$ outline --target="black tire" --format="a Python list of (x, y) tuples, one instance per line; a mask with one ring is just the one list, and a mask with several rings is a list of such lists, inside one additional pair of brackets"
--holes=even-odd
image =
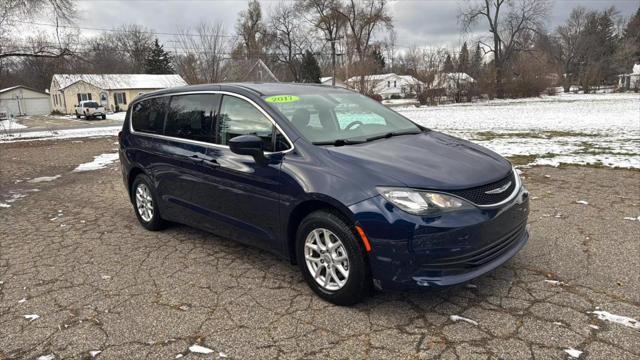
[(82, 117), (80, 115), (76, 113), (76, 118), (79, 119)]
[(106, 115), (102, 115), (101, 118), (102, 120), (106, 120)]
[[(140, 224), (148, 230), (153, 231), (157, 231), (166, 228), (167, 222), (162, 219), (158, 208), (157, 195), (151, 181), (147, 175), (139, 174), (134, 180), (131, 186), (130, 192), (135, 214)], [(136, 191), (141, 184), (144, 184), (149, 191), (152, 199), (152, 203), (153, 213), (150, 219), (148, 220), (143, 219), (137, 206)]]
[[(371, 293), (372, 281), (369, 266), (364, 248), (359, 239), (355, 236), (353, 227), (348, 225), (345, 221), (331, 211), (320, 210), (310, 214), (303, 219), (297, 231), (296, 238), (296, 252), (297, 262), (307, 283), (315, 293), (325, 300), (334, 304), (344, 306), (352, 305), (361, 301)], [(340, 289), (333, 291), (325, 289), (316, 282), (306, 264), (304, 252), (304, 246), (307, 236), (315, 229), (323, 228), (329, 230), (335, 234), (343, 244), (349, 260), (349, 275), (345, 284)]]

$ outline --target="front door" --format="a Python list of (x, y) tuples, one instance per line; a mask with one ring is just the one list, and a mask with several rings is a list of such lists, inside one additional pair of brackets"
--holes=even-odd
[[(282, 189), (282, 175), (280, 169), (283, 156), (281, 152), (289, 146), (266, 115), (255, 105), (239, 97), (223, 95), (220, 110), (215, 126), (216, 147), (209, 147), (206, 157), (218, 165), (209, 171), (211, 195), (206, 198), (206, 207), (211, 209), (211, 215), (228, 224), (234, 239), (275, 251), (281, 246), (278, 242), (280, 196)], [(248, 134), (257, 135), (263, 139), (265, 151), (269, 160), (269, 164), (259, 164), (250, 156), (240, 155), (232, 153), (227, 146), (229, 140), (236, 136)]]

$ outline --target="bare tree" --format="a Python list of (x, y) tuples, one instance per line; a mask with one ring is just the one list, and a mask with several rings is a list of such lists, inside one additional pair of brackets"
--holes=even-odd
[[(387, 14), (386, 0), (350, 0), (348, 4), (340, 11), (343, 16), (350, 31), (350, 36), (358, 57), (358, 66), (361, 70), (368, 71), (371, 67), (367, 60), (370, 54), (371, 41), (374, 30), (381, 26), (385, 26), (389, 29), (392, 28), (391, 17)], [(360, 91), (363, 92), (365, 87), (365, 73), (361, 71), (360, 76)]]
[(344, 18), (341, 12), (342, 5), (339, 0), (303, 0), (300, 4), (302, 12), (310, 15), (309, 21), (317, 28), (322, 31), (325, 36), (325, 40), (330, 43), (331, 55), (332, 81), (332, 85), (335, 86), (336, 68), (336, 43), (340, 38), (339, 33), (343, 25)]
[(229, 41), (222, 24), (211, 24), (202, 22), (193, 29), (187, 28), (178, 29), (178, 44), (184, 53), (175, 57), (176, 67), (177, 72), (190, 84), (207, 83), (214, 83), (223, 81), (225, 77), (225, 62), (227, 53), (229, 48)]
[(74, 0), (2, 0), (0, 3), (0, 60), (12, 57), (29, 57), (58, 58), (72, 55), (74, 52), (69, 48), (69, 44), (63, 40), (69, 40), (65, 36), (61, 36), (62, 28), (56, 27), (54, 39), (39, 42), (37, 47), (35, 42), (26, 46), (19, 41), (15, 35), (19, 33), (16, 29), (22, 23), (44, 15), (50, 16), (55, 21), (56, 25), (62, 25), (69, 22), (74, 18), (76, 13), (75, 4)]
[(303, 53), (303, 49), (310, 49), (309, 41), (305, 35), (309, 29), (305, 29), (298, 15), (296, 6), (283, 3), (279, 3), (274, 9), (270, 19), (271, 39), (271, 47), (276, 61), (285, 65), (294, 81), (300, 81), (299, 70), (300, 62), (297, 56)]
[(395, 71), (394, 62), (396, 57), (397, 35), (396, 31), (394, 29), (390, 29), (387, 34), (383, 43), (384, 52), (386, 57), (388, 61), (388, 67), (392, 70), (390, 71)]
[(469, 31), (476, 22), (484, 21), (492, 38), (492, 42), (482, 42), (483, 45), (494, 57), (496, 97), (504, 99), (504, 69), (517, 53), (527, 50), (524, 45), (523, 38), (540, 29), (549, 11), (549, 4), (547, 0), (481, 0), (483, 1), (469, 3), (461, 12), (461, 19), (464, 29)]
[(263, 21), (260, 3), (256, 0), (250, 0), (248, 6), (247, 10), (240, 12), (237, 25), (237, 32), (241, 39), (241, 45), (243, 48), (247, 59), (254, 61), (263, 57), (266, 40), (267, 31)]
[(127, 56), (130, 62), (132, 72), (137, 73), (144, 73), (145, 61), (152, 49), (154, 39), (151, 31), (139, 25), (133, 24), (129, 25), (124, 25), (117, 30), (114, 39), (122, 53)]
[(577, 7), (572, 10), (566, 24), (558, 27), (556, 31), (559, 48), (557, 52), (549, 51), (554, 55), (555, 59), (561, 63), (563, 72), (563, 86), (564, 92), (568, 92), (570, 89), (571, 82), (575, 80), (578, 59), (579, 59), (580, 42), (586, 22), (587, 12), (586, 8), (582, 7)]

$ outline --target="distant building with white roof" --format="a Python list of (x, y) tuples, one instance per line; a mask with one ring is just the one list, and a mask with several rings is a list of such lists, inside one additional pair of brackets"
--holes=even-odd
[(470, 85), (474, 83), (475, 81), (471, 76), (463, 72), (453, 72), (451, 73), (441, 73), (435, 74), (434, 79), (432, 83), (431, 88), (436, 89), (444, 89), (447, 94), (467, 89)]
[[(398, 75), (394, 73), (370, 75), (364, 76), (366, 91), (371, 93), (378, 94), (384, 99), (388, 99), (395, 95), (401, 97), (405, 97), (409, 95), (414, 95), (420, 92), (424, 85), (423, 83), (414, 77), (409, 75)], [(360, 87), (360, 76), (355, 76), (348, 79), (346, 83), (350, 87), (357, 89)]]
[[(334, 77), (320, 77), (320, 82), (322, 85), (331, 86), (332, 86), (332, 78)], [(337, 87), (343, 87), (343, 88), (347, 87), (345, 83), (342, 81), (336, 78), (335, 85)]]
[(632, 73), (628, 74), (624, 74), (618, 75), (619, 81), (617, 86), (621, 89), (627, 90), (634, 89), (640, 89), (640, 63), (637, 63), (633, 66)]
[(6, 117), (13, 117), (25, 115), (46, 115), (51, 112), (49, 96), (46, 92), (35, 89), (22, 85), (18, 85), (3, 89), (0, 89), (0, 120)]
[(140, 95), (152, 91), (167, 88), (187, 85), (180, 75), (173, 74), (167, 75), (135, 74), (55, 74), (52, 79), (50, 88), (51, 106), (53, 110), (69, 114), (74, 113), (74, 107), (81, 101), (94, 100), (109, 110), (113, 111), (117, 110), (126, 111), (131, 100)]

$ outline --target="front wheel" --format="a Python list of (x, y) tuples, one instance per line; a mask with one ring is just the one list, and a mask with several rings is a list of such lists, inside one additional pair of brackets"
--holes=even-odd
[(371, 277), (364, 250), (358, 241), (351, 228), (339, 217), (328, 211), (316, 211), (305, 218), (300, 225), (297, 234), (296, 253), (298, 264), (306, 281), (313, 291), (322, 298), (337, 305), (350, 305), (360, 302), (371, 292)]
[(102, 120), (106, 120), (106, 115), (102, 115), (101, 118)]
[(136, 215), (140, 224), (148, 230), (155, 231), (160, 230), (166, 227), (166, 223), (160, 216), (160, 215), (155, 194), (149, 178), (145, 174), (140, 174), (135, 179), (132, 185), (131, 194)]

